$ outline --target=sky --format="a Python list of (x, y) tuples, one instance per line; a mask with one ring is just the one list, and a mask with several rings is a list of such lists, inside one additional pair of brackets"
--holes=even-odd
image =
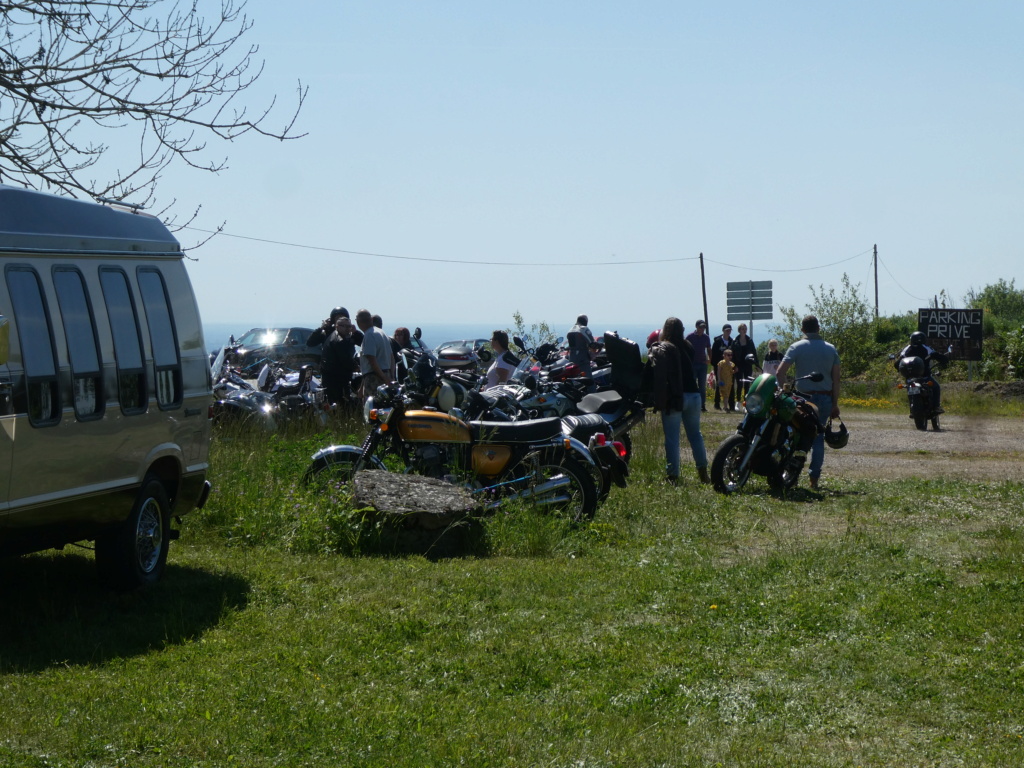
[(878, 307), (883, 316), (929, 306), (942, 291), (958, 308), (967, 292), (1006, 278), (1024, 288), (1024, 46), (1024, 4), (1017, 2), (641, 2), (337, 2), (248, 0), (249, 43), (258, 45), (266, 69), (245, 100), (257, 108), (276, 94), (283, 123), (299, 81), (310, 90), (296, 127), (307, 136), (288, 143), (250, 136), (209, 149), (228, 158), (228, 169), (216, 175), (179, 168), (166, 173), (157, 193), (163, 203), (174, 197), (179, 213), (202, 205), (195, 229), (177, 233), (187, 247), (221, 222), (226, 233), (189, 252), (189, 270), (205, 322), (316, 324), (336, 304), (382, 314), (386, 327), (444, 322), (507, 328), (514, 312), (567, 329), (582, 311), (596, 328), (682, 317), (688, 329), (703, 312), (699, 254), (704, 253), (709, 325), (716, 330), (726, 319), (726, 283), (771, 279), (775, 304), (806, 310), (813, 286), (838, 287), (844, 272), (874, 304), (873, 246), (878, 245)]

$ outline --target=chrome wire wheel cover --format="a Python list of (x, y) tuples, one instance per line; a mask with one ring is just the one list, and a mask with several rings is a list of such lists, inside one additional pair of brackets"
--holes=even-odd
[(750, 472), (749, 466), (745, 471), (740, 472), (739, 468), (747, 449), (746, 444), (736, 444), (729, 452), (725, 460), (723, 475), (723, 480), (728, 492), (734, 492), (743, 487), (749, 478)]
[(160, 503), (155, 499), (151, 497), (146, 499), (139, 513), (135, 534), (135, 553), (140, 571), (144, 573), (152, 573), (158, 566), (162, 549), (164, 536), (163, 523)]

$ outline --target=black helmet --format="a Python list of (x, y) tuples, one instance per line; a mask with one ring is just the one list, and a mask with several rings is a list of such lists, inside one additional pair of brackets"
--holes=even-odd
[(350, 317), (347, 309), (343, 307), (339, 306), (332, 309), (330, 313), (330, 317), (331, 321), (335, 321), (339, 316)]
[(922, 332), (918, 331), (911, 334), (910, 339), (910, 344), (915, 345), (925, 345), (926, 341), (926, 335)]
[(839, 430), (833, 430), (831, 417), (826, 425), (824, 438), (826, 443), (833, 449), (839, 449), (844, 447), (848, 444), (849, 438), (849, 432), (842, 420), (839, 420)]

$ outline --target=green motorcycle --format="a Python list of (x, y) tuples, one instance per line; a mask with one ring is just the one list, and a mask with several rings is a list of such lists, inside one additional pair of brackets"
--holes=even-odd
[[(744, 486), (752, 473), (765, 476), (773, 489), (783, 491), (795, 487), (819, 427), (817, 409), (806, 395), (786, 385), (781, 387), (775, 375), (761, 373), (751, 384), (745, 400), (745, 415), (736, 432), (720, 444), (712, 461), (710, 473), (714, 488), (725, 495), (737, 492)], [(819, 382), (824, 378), (821, 373), (815, 372), (795, 379)]]

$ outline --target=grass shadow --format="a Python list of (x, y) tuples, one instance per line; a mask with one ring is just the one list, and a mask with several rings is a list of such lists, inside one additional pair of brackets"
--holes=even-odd
[(237, 576), (169, 564), (161, 582), (147, 589), (123, 595), (105, 590), (97, 582), (93, 560), (79, 554), (61, 554), (0, 560), (0, 602), (3, 606), (0, 624), (0, 673), (41, 671), (55, 666), (94, 665), (146, 653), (193, 640), (218, 624), (225, 613), (246, 607), (249, 585)]

